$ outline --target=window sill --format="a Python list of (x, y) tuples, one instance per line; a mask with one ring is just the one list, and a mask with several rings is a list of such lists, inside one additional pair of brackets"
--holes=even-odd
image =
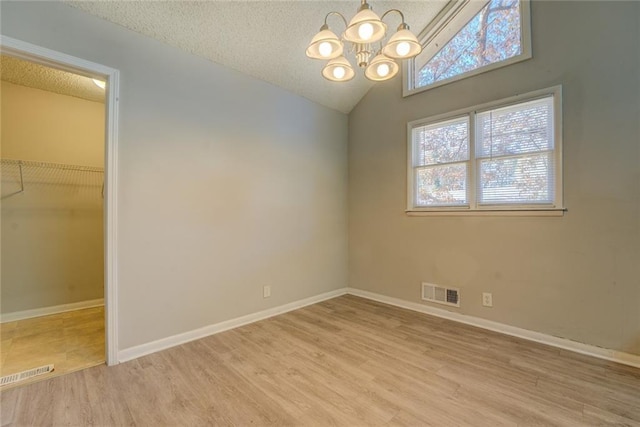
[(477, 210), (445, 209), (419, 210), (409, 210), (405, 211), (407, 216), (516, 216), (539, 217), (562, 217), (567, 210), (566, 208), (551, 208), (547, 209), (514, 209), (510, 210), (506, 209), (496, 209), (492, 210), (488, 209)]

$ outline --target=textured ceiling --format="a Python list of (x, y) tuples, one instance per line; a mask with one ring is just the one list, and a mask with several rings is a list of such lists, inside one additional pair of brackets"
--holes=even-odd
[[(349, 20), (357, 10), (360, 1), (206, 1), (202, 2), (168, 1), (68, 1), (69, 5), (153, 38), (286, 89), (331, 108), (348, 113), (366, 93), (372, 85), (364, 76), (362, 70), (357, 70), (356, 78), (346, 83), (327, 82), (321, 75), (322, 61), (308, 59), (305, 55), (306, 45), (321, 26), (327, 11), (339, 11)], [(448, 1), (446, 0), (410, 1), (373, 1), (369, 4), (381, 15), (386, 9), (397, 8), (403, 10), (407, 22), (417, 35)], [(339, 35), (345, 26), (337, 17), (330, 17), (329, 25)], [(392, 31), (401, 22), (397, 14), (391, 14), (385, 20)]]
[(4, 55), (0, 55), (0, 74), (1, 80), (20, 85), (39, 89), (65, 95), (72, 96), (92, 101), (104, 103), (105, 95), (104, 90), (96, 86), (90, 78), (82, 76)]

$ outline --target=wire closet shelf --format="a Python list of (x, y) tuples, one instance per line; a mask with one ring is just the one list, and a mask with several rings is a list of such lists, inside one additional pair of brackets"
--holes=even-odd
[(98, 167), (74, 165), (12, 159), (0, 159), (0, 163), (2, 187), (1, 195), (2, 199), (26, 192), (30, 189), (54, 189), (73, 193), (84, 196), (103, 198), (104, 194), (104, 169)]

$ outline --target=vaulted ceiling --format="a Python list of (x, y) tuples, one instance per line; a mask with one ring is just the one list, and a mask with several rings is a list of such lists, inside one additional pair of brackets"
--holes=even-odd
[[(359, 1), (264, 1), (213, 1), (195, 2), (173, 1), (69, 1), (68, 5), (215, 62), (268, 82), (331, 108), (348, 113), (374, 84), (365, 79), (361, 70), (357, 70), (356, 78), (346, 83), (327, 82), (321, 75), (322, 62), (305, 57), (306, 46), (322, 24), (328, 11), (339, 11), (349, 19), (356, 13)], [(392, 8), (403, 10), (407, 22), (417, 35), (448, 1), (444, 0), (414, 1), (373, 1), (369, 2), (378, 14)], [(329, 25), (339, 35), (345, 25), (336, 17), (330, 17)], [(398, 15), (392, 14), (385, 19), (391, 32), (400, 22)]]

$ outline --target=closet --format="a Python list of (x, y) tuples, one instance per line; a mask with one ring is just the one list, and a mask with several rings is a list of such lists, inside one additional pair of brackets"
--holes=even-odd
[(2, 55), (1, 112), (0, 176), (1, 251), (0, 266), (0, 345), (2, 387), (18, 384), (17, 375), (29, 376), (39, 369), (42, 377), (65, 373), (104, 362), (104, 223), (103, 219), (104, 189), (104, 91), (89, 78), (50, 68)]

